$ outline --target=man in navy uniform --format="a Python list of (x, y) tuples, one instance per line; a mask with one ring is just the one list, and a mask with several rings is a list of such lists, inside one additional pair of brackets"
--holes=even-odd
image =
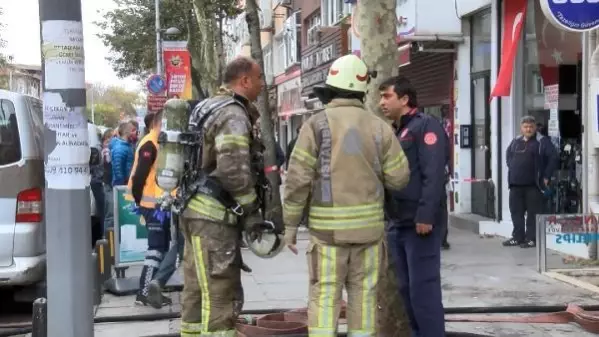
[(381, 94), (380, 106), (386, 117), (394, 121), (395, 130), (409, 163), (411, 174), (409, 184), (401, 191), (387, 191), (385, 210), (388, 221), (387, 238), (391, 257), (394, 261), (399, 282), (399, 289), (403, 297), (413, 337), (445, 337), (445, 329), (440, 276), (441, 260), (441, 244), (444, 233), (443, 212), (445, 193), (445, 167), (448, 162), (449, 152), (449, 143), (444, 130), (439, 121), (433, 117), (418, 111), (416, 92), (409, 81), (401, 76), (385, 80), (379, 89)]

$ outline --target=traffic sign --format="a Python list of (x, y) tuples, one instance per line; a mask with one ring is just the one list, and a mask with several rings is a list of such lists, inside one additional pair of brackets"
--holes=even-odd
[(573, 32), (587, 32), (599, 28), (599, 0), (540, 0), (540, 4), (543, 12), (547, 18), (552, 24), (561, 29)]
[(162, 95), (148, 95), (147, 98), (147, 113), (154, 113), (158, 112), (162, 110), (168, 98), (166, 96)]
[(147, 84), (147, 88), (150, 94), (157, 95), (162, 94), (166, 89), (166, 80), (160, 75), (154, 74), (149, 77), (146, 84)]

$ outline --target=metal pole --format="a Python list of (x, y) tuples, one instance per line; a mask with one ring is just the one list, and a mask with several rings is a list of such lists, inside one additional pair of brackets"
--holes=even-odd
[(73, 337), (93, 337), (92, 265), (90, 241), (91, 237), (90, 210), (89, 168), (90, 150), (88, 142), (87, 119), (85, 115), (86, 95), (81, 0), (40, 0), (41, 44), (43, 79), (44, 131), (45, 189), (45, 209), (44, 216), (46, 231), (48, 322), (48, 336)]
[(32, 332), (31, 337), (48, 337), (47, 330), (47, 300), (44, 298), (39, 298), (34, 301), (33, 305), (32, 322)]
[(156, 28), (156, 53), (157, 51), (156, 58), (157, 56), (156, 65), (156, 71), (158, 75), (162, 75), (163, 70), (162, 63), (162, 50), (161, 35), (160, 12), (160, 0), (155, 0), (156, 22), (155, 24)]

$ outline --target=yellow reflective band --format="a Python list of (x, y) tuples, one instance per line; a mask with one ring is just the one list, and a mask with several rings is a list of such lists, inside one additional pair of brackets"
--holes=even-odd
[(386, 172), (391, 172), (402, 167), (405, 163), (405, 155), (402, 154), (389, 161), (386, 162), (383, 167), (383, 171)]
[(284, 212), (290, 215), (298, 215), (302, 213), (305, 206), (301, 205), (292, 205), (287, 203), (283, 203), (283, 212)]
[(229, 214), (223, 205), (214, 199), (208, 196), (201, 194), (197, 194), (188, 202), (188, 208), (192, 210), (197, 213), (217, 221), (226, 221), (231, 224), (235, 224), (235, 217)]
[(317, 301), (318, 313), (317, 326), (309, 328), (311, 337), (313, 331), (318, 335), (325, 337), (335, 336), (336, 326), (335, 307), (337, 303), (337, 279), (336, 275), (337, 257), (337, 248), (332, 246), (323, 245), (319, 245), (319, 279), (317, 284), (318, 288), (318, 297)]
[(208, 332), (207, 329), (207, 324), (210, 320), (211, 312), (210, 313), (211, 305), (211, 300), (208, 285), (208, 277), (207, 273), (206, 262), (203, 255), (201, 238), (198, 236), (192, 236), (192, 243), (194, 254), (195, 267), (198, 281), (201, 292), (201, 300), (202, 298), (201, 307), (201, 321), (207, 323), (202, 325), (202, 331), (204, 334)]
[(198, 334), (202, 332), (203, 324), (201, 323), (191, 323), (181, 322), (181, 333), (186, 333), (194, 335), (194, 334)]
[(220, 135), (216, 137), (215, 138), (215, 146), (217, 150), (219, 150), (228, 145), (235, 145), (244, 148), (248, 148), (249, 150), (249, 139), (247, 136), (231, 135)]
[(250, 205), (256, 201), (257, 197), (255, 191), (251, 191), (253, 192), (243, 195), (239, 196), (235, 196), (234, 198), (241, 206)]
[(379, 276), (379, 262), (381, 244), (377, 244), (364, 250), (364, 278), (362, 282), (362, 298), (361, 319), (362, 319), (360, 331), (348, 331), (348, 335), (359, 337), (375, 337), (376, 327), (377, 293), (377, 287)]
[(309, 336), (312, 337), (332, 337), (337, 335), (334, 331), (334, 329), (311, 328), (309, 328), (309, 329)]
[[(141, 201), (143, 202), (156, 203), (158, 200), (158, 198), (150, 196), (144, 195), (142, 195)], [(124, 198), (127, 200), (134, 200), (132, 193), (130, 189), (127, 189), (124, 194)]]
[(328, 230), (336, 230), (368, 228), (375, 228), (380, 226), (384, 226), (384, 214), (383, 207), (381, 203), (370, 204), (357, 206), (340, 206), (327, 207), (311, 206), (309, 214), (309, 225), (315, 229)]
[(196, 333), (186, 332), (182, 330), (180, 332), (180, 336), (183, 337), (201, 337), (202, 335), (202, 333), (200, 332)]
[(301, 162), (303, 162), (307, 164), (311, 167), (313, 167), (316, 163), (317, 159), (306, 151), (300, 148), (294, 148), (293, 153), (292, 151), (291, 157)]

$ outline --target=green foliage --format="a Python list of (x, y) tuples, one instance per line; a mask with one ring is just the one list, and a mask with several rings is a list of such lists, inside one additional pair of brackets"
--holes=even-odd
[[(89, 119), (94, 121), (97, 125), (104, 125), (110, 127), (115, 127), (118, 123), (122, 115), (125, 117), (136, 117), (135, 107), (145, 103), (137, 92), (128, 91), (118, 86), (106, 86), (99, 84), (95, 84), (88, 87), (86, 94), (87, 98), (87, 104), (86, 113)], [(92, 104), (94, 109), (94, 119), (91, 118)]]

